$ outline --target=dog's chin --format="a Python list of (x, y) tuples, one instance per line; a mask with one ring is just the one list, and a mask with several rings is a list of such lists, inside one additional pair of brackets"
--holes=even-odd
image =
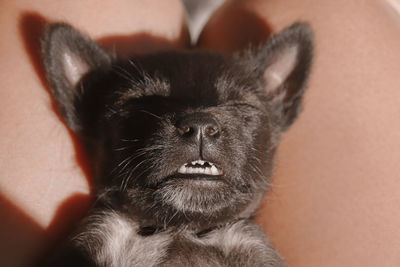
[(171, 176), (157, 188), (154, 194), (155, 198), (162, 206), (170, 211), (171, 220), (166, 218), (173, 224), (176, 218), (177, 223), (182, 223), (182, 220), (187, 220), (191, 223), (201, 225), (208, 221), (221, 222), (230, 219), (240, 212), (246, 205), (246, 201), (247, 197), (233, 186), (227, 182), (223, 176), (213, 176), (193, 174), (189, 175), (176, 174)]
[(200, 175), (177, 175), (171, 177), (157, 189), (155, 193), (161, 202), (174, 207), (177, 211), (188, 212), (212, 212), (226, 207), (231, 200), (234, 193), (225, 181), (220, 178), (214, 177), (204, 177)]

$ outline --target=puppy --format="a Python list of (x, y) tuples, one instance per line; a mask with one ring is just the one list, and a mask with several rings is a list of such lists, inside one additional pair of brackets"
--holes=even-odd
[(296, 23), (273, 37), (264, 45), (229, 56), (203, 51), (165, 52), (135, 57), (129, 60), (121, 60), (106, 51), (94, 41), (66, 24), (53, 24), (48, 27), (42, 45), (42, 56), (52, 94), (60, 114), (69, 128), (81, 137), (94, 170), (97, 198), (92, 210), (68, 240), (45, 260), (44, 266), (110, 266), (115, 267), (150, 266), (284, 266), (282, 259), (272, 247), (261, 229), (250, 220), (262, 200), (273, 172), (274, 157), (281, 134), (294, 122), (299, 113), (312, 61), (312, 32), (306, 24)]

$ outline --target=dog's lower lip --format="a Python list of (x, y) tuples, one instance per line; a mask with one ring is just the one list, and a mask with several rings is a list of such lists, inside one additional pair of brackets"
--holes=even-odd
[(183, 179), (192, 180), (205, 181), (218, 182), (222, 182), (225, 180), (223, 180), (221, 175), (213, 175), (195, 174), (183, 174), (177, 173), (175, 174), (170, 176), (169, 179)]

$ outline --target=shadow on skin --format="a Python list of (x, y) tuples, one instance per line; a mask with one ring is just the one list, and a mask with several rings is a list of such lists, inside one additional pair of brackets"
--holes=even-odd
[[(242, 7), (242, 5), (233, 5), (226, 3), (216, 10), (204, 28), (199, 38), (197, 45), (200, 47), (224, 53), (233, 53), (249, 47), (249, 44), (255, 47), (266, 42), (272, 32), (270, 28), (263, 19), (253, 12)], [(229, 17), (225, 15), (229, 13)]]
[(63, 201), (58, 208), (52, 221), (48, 228), (44, 229), (31, 217), (10, 201), (4, 196), (0, 195), (0, 213), (2, 216), (0, 231), (0, 266), (31, 266), (26, 263), (35, 263), (38, 259), (38, 255), (42, 255), (53, 244), (65, 237), (71, 227), (82, 218), (92, 203), (91, 197), (83, 194), (76, 194)]
[[(89, 195), (81, 194), (75, 194), (64, 200), (57, 210), (49, 226), (45, 230), (28, 214), (9, 200), (6, 196), (0, 194), (0, 212), (2, 220), (0, 227), (0, 266), (26, 266), (37, 261), (49, 248), (67, 235), (73, 227), (86, 213), (93, 201), (92, 191)], [(177, 40), (172, 41), (145, 33), (141, 33), (125, 36), (108, 36), (98, 40), (105, 48), (123, 57), (162, 50), (181, 49), (188, 46), (190, 42), (186, 28), (182, 27), (181, 34)], [(51, 95), (45, 77), (45, 73), (40, 54), (40, 41), (45, 28), (49, 21), (39, 14), (29, 12), (20, 17), (19, 27), (22, 41), (34, 70), (45, 90)], [(70, 131), (70, 134), (74, 144), (76, 164), (83, 170), (88, 183), (92, 186), (91, 169), (78, 137)], [(62, 121), (53, 102), (51, 109), (58, 117)]]

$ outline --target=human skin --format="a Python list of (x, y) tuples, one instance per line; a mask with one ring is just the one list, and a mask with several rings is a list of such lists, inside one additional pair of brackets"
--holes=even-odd
[(302, 267), (317, 266), (400, 266), (400, 163), (400, 53), (400, 17), (385, 1), (340, 0), (305, 0), (301, 1), (281, 0), (257, 0), (239, 1), (228, 1), (212, 18), (201, 35), (199, 43), (201, 47), (229, 53), (240, 49), (251, 39), (255, 42), (263, 42), (271, 32), (276, 32), (296, 21), (307, 21), (315, 32), (315, 61), (304, 103), (304, 110), (295, 124), (284, 137), (278, 153), (276, 174), (270, 191), (256, 219), (265, 229), (274, 244), (290, 266)]
[[(340, 0), (335, 1), (319, 0), (291, 1), (285, 0), (248, 1), (232, 1), (216, 14), (204, 32), (200, 43), (204, 47), (227, 52), (240, 48), (252, 38), (259, 42), (266, 39), (270, 30), (276, 32), (298, 19), (310, 22), (316, 34), (316, 60), (302, 115), (285, 137), (279, 151), (277, 172), (272, 189), (259, 213), (258, 222), (264, 226), (276, 246), (291, 266), (399, 266), (400, 214), (399, 174), (400, 135), (398, 119), (400, 114), (399, 70), (400, 60), (400, 29), (398, 15), (382, 1)], [(29, 47), (38, 47), (28, 42), (39, 36), (28, 37), (32, 24), (41, 24), (42, 19), (67, 21), (110, 47), (113, 40), (119, 40), (116, 50), (124, 55), (148, 48), (148, 44), (159, 43), (153, 49), (185, 46), (187, 36), (182, 29), (182, 8), (178, 1), (102, 1), (0, 1), (0, 243), (0, 266), (27, 266), (55, 236), (60, 236), (86, 209), (90, 202), (90, 175), (79, 152), (79, 143), (66, 129), (53, 109), (37, 56)], [(251, 31), (243, 21), (229, 20), (235, 10), (250, 20)], [(226, 23), (242, 23), (229, 28)], [(128, 44), (135, 43), (136, 51)]]
[(80, 216), (84, 213), (91, 203), (90, 171), (81, 152), (79, 140), (70, 133), (57, 115), (49, 94), (40, 60), (39, 42), (43, 27), (47, 22), (62, 21), (70, 23), (122, 56), (164, 49), (184, 48), (188, 45), (189, 39), (184, 22), (184, 10), (179, 0), (160, 1), (156, 0), (138, 1), (125, 0), (113, 1), (87, 0), (83, 1), (54, 1), (50, 0), (34, 1), (27, 0), (13, 1), (0, 1), (0, 157), (0, 266), (29, 266), (42, 251), (57, 238), (62, 236)]

